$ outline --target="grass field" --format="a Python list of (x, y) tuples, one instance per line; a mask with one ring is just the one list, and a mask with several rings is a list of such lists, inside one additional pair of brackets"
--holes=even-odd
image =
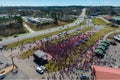
[(87, 24), (85, 20), (80, 24), (82, 26)]
[(107, 25), (107, 23), (103, 20), (100, 18), (93, 18), (92, 20), (94, 24), (99, 25)]

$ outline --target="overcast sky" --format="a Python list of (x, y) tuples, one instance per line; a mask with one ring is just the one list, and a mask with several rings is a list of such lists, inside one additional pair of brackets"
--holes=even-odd
[(120, 0), (0, 0), (0, 5), (5, 6), (66, 6), (73, 5), (77, 5), (80, 6), (78, 5), (87, 6), (120, 6)]

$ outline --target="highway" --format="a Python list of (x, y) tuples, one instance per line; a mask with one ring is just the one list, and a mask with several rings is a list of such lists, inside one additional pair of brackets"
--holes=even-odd
[[(52, 28), (40, 31), (37, 31), (33, 33), (25, 33), (27, 34), (20, 35), (16, 38), (13, 37), (5, 38), (1, 41), (0, 40), (0, 44), (5, 45), (16, 42), (19, 40), (19, 41), (31, 38), (39, 36), (44, 34), (48, 34), (56, 31), (59, 31), (61, 27), (62, 30), (69, 28), (73, 26), (75, 26), (79, 24), (83, 21), (85, 16), (86, 16), (86, 11), (85, 7), (82, 11), (81, 16), (80, 14), (78, 18), (75, 22), (65, 25), (64, 27), (62, 26), (54, 28)], [(69, 27), (68, 28), (68, 26), (69, 26)]]

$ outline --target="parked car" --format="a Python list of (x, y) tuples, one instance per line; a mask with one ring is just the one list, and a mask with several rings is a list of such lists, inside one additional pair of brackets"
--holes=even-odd
[(120, 42), (120, 35), (116, 35), (118, 36), (114, 36), (114, 39)]
[(41, 74), (43, 74), (46, 69), (44, 66), (40, 66), (36, 68), (36, 71)]

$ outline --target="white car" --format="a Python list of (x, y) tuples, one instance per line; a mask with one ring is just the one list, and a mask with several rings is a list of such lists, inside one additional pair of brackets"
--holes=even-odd
[(116, 35), (118, 36), (114, 36), (114, 40), (115, 39), (119, 41), (120, 41), (120, 35)]
[(44, 66), (40, 66), (40, 68), (43, 68), (41, 69), (46, 70), (46, 67)]
[(36, 68), (36, 71), (41, 74), (43, 74), (46, 69), (44, 66), (40, 66)]

